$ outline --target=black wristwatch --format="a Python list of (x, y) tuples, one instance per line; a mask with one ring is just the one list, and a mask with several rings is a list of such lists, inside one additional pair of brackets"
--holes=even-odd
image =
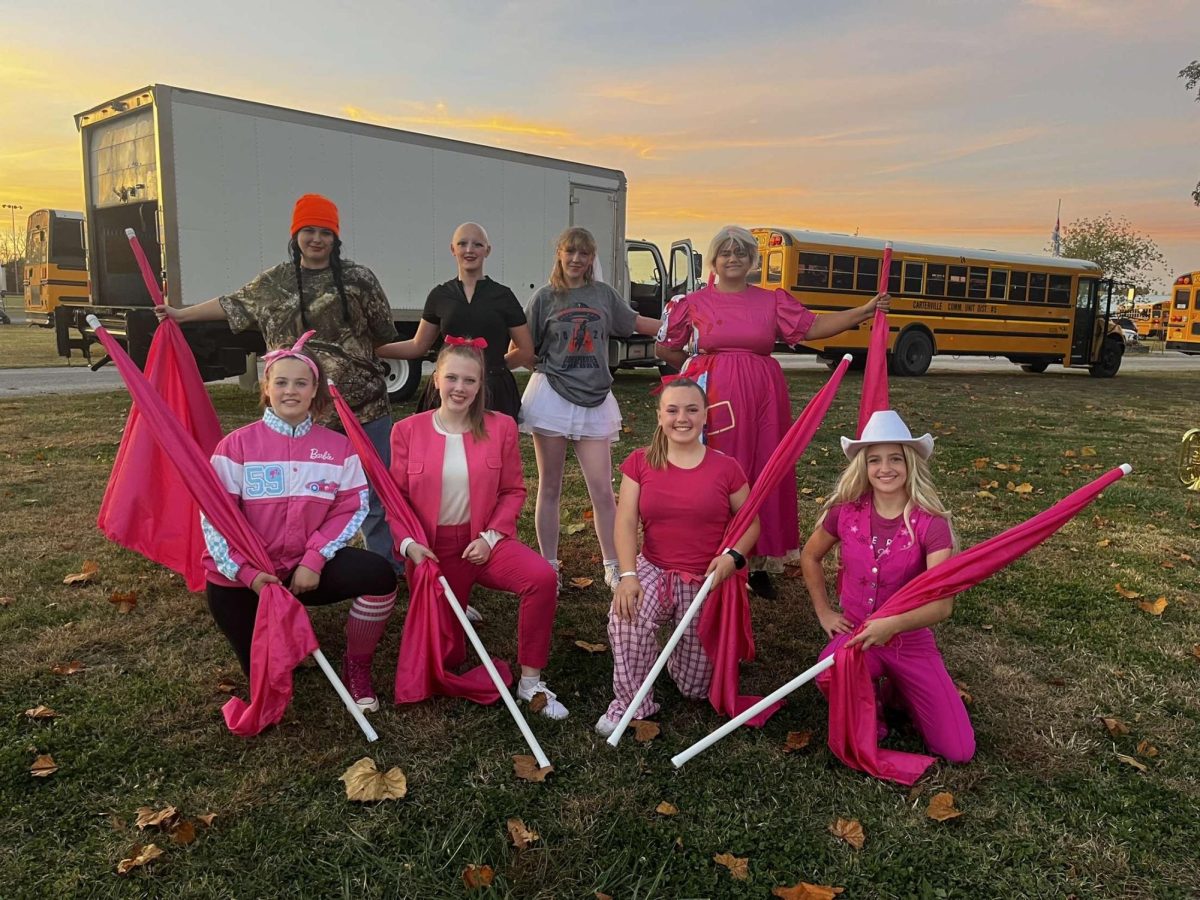
[(747, 561), (743, 555), (735, 549), (729, 548), (724, 551), (733, 558), (736, 570), (740, 570), (746, 567)]

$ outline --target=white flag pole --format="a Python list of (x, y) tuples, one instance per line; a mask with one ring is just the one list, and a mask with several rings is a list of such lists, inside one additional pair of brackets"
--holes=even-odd
[(820, 661), (784, 685), (685, 750), (673, 757), (671, 761), (676, 768), (680, 768), (687, 762), (758, 714), (835, 664), (836, 655), (832, 654)]
[(480, 659), (527, 743), (541, 768), (545, 768), (551, 765), (525, 719), (520, 712), (511, 694), (501, 678), (491, 658), (458, 602), (450, 586), (444, 576), (439, 576), (439, 582), (443, 588), (446, 599)]
[(317, 663), (370, 743), (378, 740), (378, 735), (365, 716), (355, 700), (351, 696), (341, 680), (330, 665), (322, 651), (318, 648), (311, 654)]
[(616, 747), (626, 729), (652, 688), (654, 683), (711, 589), (715, 575), (710, 574), (705, 580), (697, 594), (687, 609), (624, 713), (607, 741), (610, 746)]

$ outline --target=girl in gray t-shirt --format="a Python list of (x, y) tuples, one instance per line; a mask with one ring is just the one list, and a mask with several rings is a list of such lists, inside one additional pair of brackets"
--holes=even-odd
[(537, 363), (522, 398), (520, 430), (533, 436), (539, 478), (534, 520), (541, 554), (558, 570), (559, 507), (567, 447), (572, 442), (593, 506), (593, 521), (602, 554), (606, 581), (613, 587), (619, 582), (614, 541), (615, 503), (612, 487), (611, 444), (619, 438), (621, 423), (620, 411), (610, 389), (612, 379), (608, 367), (609, 335), (656, 335), (660, 322), (640, 315), (609, 286), (592, 278), (597, 242), (587, 229), (572, 227), (561, 234), (556, 245), (556, 259), (549, 283), (534, 293), (525, 310), (532, 334)]

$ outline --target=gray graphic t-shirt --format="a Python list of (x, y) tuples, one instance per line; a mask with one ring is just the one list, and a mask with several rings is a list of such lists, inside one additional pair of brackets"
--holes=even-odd
[(610, 335), (624, 337), (634, 333), (638, 313), (606, 283), (594, 282), (570, 290), (564, 295), (556, 295), (549, 285), (543, 286), (530, 298), (525, 311), (531, 329), (537, 362), (534, 370), (543, 373), (559, 396), (580, 406), (595, 407), (604, 402), (612, 382), (608, 367), (608, 342)]

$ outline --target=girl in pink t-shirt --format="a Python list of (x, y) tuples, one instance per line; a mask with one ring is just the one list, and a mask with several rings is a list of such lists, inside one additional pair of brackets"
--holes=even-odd
[[(683, 377), (673, 381), (660, 393), (657, 426), (649, 448), (635, 450), (623, 464), (614, 535), (619, 565), (619, 579), (610, 611), (608, 629), (614, 660), (614, 699), (595, 727), (601, 736), (610, 736), (658, 656), (657, 631), (668, 619), (677, 625), (708, 574), (715, 573), (714, 586), (745, 565), (745, 559), (758, 537), (759, 527), (756, 519), (734, 548), (722, 551), (721, 541), (728, 523), (750, 494), (746, 476), (736, 460), (704, 445), (701, 440), (707, 409), (705, 393), (697, 383)], [(683, 695), (697, 699), (706, 697), (713, 670), (696, 633), (698, 617), (693, 619), (667, 664), (670, 675)], [(650, 692), (637, 712), (636, 718), (647, 718), (660, 708)], [(644, 535), (640, 554), (637, 539), (639, 523)]]
[[(895, 592), (915, 576), (947, 559), (956, 549), (949, 514), (935, 492), (927, 460), (933, 450), (933, 440), (928, 434), (916, 439), (894, 410), (874, 412), (859, 440), (841, 439), (849, 461), (801, 555), (802, 571), (818, 620), (831, 641), (819, 656), (825, 658), (844, 645), (862, 645), (879, 702), (879, 738), (887, 736), (882, 714), (883, 704), (906, 710), (929, 750), (952, 762), (970, 761), (975, 749), (974, 735), (963, 701), (946, 669), (929, 626), (950, 617), (954, 598), (939, 600), (902, 614), (873, 619), (852, 638), (853, 631)], [(835, 611), (830, 604), (821, 560), (837, 546), (840, 552), (838, 590), (841, 612)], [(824, 692), (830, 676), (825, 672), (816, 680)]]

